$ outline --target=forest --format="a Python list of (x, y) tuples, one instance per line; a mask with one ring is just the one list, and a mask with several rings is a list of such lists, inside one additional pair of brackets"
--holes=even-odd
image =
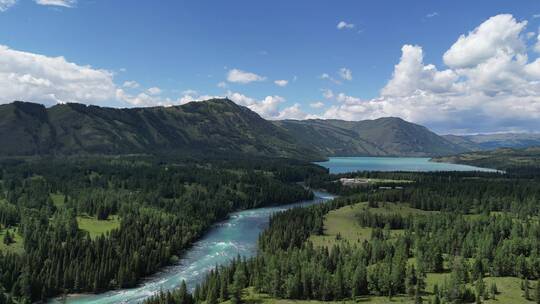
[[(0, 232), (2, 244), (0, 248), (0, 303), (30, 303), (69, 293), (95, 292), (135, 286), (142, 278), (178, 260), (178, 256), (196, 240), (214, 223), (225, 218), (233, 211), (273, 204), (284, 204), (313, 197), (312, 192), (296, 183), (312, 175), (325, 174), (325, 170), (311, 164), (291, 160), (253, 159), (236, 160), (230, 159), (195, 161), (191, 159), (176, 159), (169, 157), (98, 157), (54, 159), (5, 159), (0, 162)], [(107, 231), (93, 231), (109, 226)]]
[[(480, 303), (496, 301), (503, 295), (500, 290), (510, 288), (502, 283), (510, 280), (519, 282), (512, 295), (512, 302), (522, 299), (526, 303), (540, 303), (540, 205), (540, 177), (531, 170), (519, 170), (495, 173), (455, 172), (410, 173), (406, 172), (364, 172), (352, 174), (313, 176), (307, 183), (314, 188), (324, 188), (342, 196), (326, 204), (289, 210), (272, 216), (269, 228), (261, 234), (258, 244), (259, 254), (251, 259), (237, 258), (228, 265), (217, 266), (191, 294), (185, 288), (157, 295), (145, 303), (194, 303), (243, 302), (248, 293), (264, 294), (274, 299), (309, 300), (327, 301), (358, 300), (368, 303), (371, 298), (390, 299), (397, 297), (407, 303)], [(354, 241), (347, 240), (339, 232), (329, 245), (316, 244), (312, 239), (325, 234), (327, 218), (338, 209), (349, 214), (356, 210), (353, 219), (356, 225), (369, 233)], [(384, 182), (357, 187), (348, 187), (336, 182), (340, 177), (377, 178)]]

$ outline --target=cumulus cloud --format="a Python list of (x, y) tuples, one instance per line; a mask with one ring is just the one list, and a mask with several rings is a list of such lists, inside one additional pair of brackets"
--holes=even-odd
[[(182, 95), (177, 98), (164, 97), (160, 96), (161, 90), (156, 94), (157, 90), (151, 90), (154, 88), (150, 88), (145, 91), (135, 95), (128, 94), (124, 90), (120, 89), (117, 90), (117, 99), (127, 103), (133, 106), (141, 107), (158, 106), (167, 106), (182, 105), (190, 102), (206, 100), (216, 98), (225, 98), (222, 96), (208, 95), (200, 94), (194, 90), (186, 90), (182, 92)], [(153, 91), (154, 93), (150, 92)]]
[(230, 90), (227, 94), (230, 99), (236, 103), (240, 105), (245, 106), (257, 113), (263, 117), (270, 119), (276, 119), (280, 114), (280, 105), (285, 102), (284, 98), (276, 95), (272, 96), (267, 96), (261, 100), (256, 99), (242, 94), (237, 92), (230, 92)]
[(322, 73), (324, 74), (321, 74), (319, 78), (324, 80), (328, 80), (336, 84), (340, 84), (342, 83), (338, 80), (334, 78), (327, 73)]
[(334, 94), (332, 90), (328, 89), (323, 89), (321, 90), (323, 95), (325, 99), (332, 99), (334, 96)]
[(351, 23), (347, 23), (346, 21), (341, 21), (337, 24), (336, 28), (340, 30), (347, 29), (352, 29), (356, 26), (355, 25)]
[(113, 73), (109, 71), (76, 64), (68, 61), (63, 57), (51, 57), (12, 49), (6, 46), (0, 45), (0, 95), (3, 102), (10, 102), (14, 100), (24, 100), (52, 104), (60, 102), (77, 102), (91, 104), (114, 100), (116, 93), (116, 86), (113, 80)]
[(224, 82), (222, 81), (218, 83), (217, 86), (217, 87), (222, 88), (227, 88), (227, 84)]
[(7, 10), (11, 7), (17, 3), (17, 0), (0, 0), (0, 12), (3, 12)]
[(341, 68), (338, 72), (339, 76), (343, 79), (349, 81), (353, 80), (352, 79), (352, 71), (350, 69), (346, 68)]
[(499, 55), (508, 55), (513, 56), (524, 53), (525, 45), (521, 35), (528, 21), (517, 22), (513, 16), (509, 14), (501, 14), (490, 18), (475, 29), (466, 35), (462, 35), (443, 56), (444, 63), (452, 68), (470, 68), (486, 62), (489, 59)]
[[(537, 37), (537, 38), (536, 42), (534, 46), (534, 50), (538, 53), (540, 53), (540, 32)], [(534, 33), (533, 34), (534, 36)]]
[(57, 6), (66, 7), (70, 8), (75, 6), (77, 2), (76, 0), (35, 0), (36, 3), (40, 5), (51, 6)]
[[(162, 96), (162, 90), (157, 87), (152, 87), (133, 93), (125, 90), (133, 91), (140, 88), (140, 84), (135, 81), (126, 81), (120, 86), (115, 84), (112, 72), (76, 64), (68, 61), (62, 57), (51, 57), (10, 49), (9, 47), (0, 45), (0, 94), (1, 98), (0, 103), (7, 103), (16, 100), (38, 102), (48, 105), (53, 105), (57, 103), (75, 102), (87, 104), (94, 104), (111, 105), (111, 103), (141, 107), (154, 106), (168, 106), (179, 105), (194, 101), (200, 101), (215, 98), (223, 98), (223, 96), (201, 94), (194, 90), (184, 90), (180, 96), (174, 98)], [(260, 100), (238, 93), (228, 91), (229, 98), (239, 104), (247, 107), (268, 119), (300, 118), (305, 116), (298, 104), (281, 109), (285, 100), (282, 96), (270, 95)]]
[(281, 120), (283, 119), (287, 119), (302, 120), (311, 117), (303, 111), (300, 107), (300, 104), (296, 103), (293, 106), (287, 107), (283, 109), (275, 119)]
[(161, 94), (162, 90), (158, 87), (152, 87), (147, 89), (148, 94), (153, 95), (157, 95)]
[(434, 65), (424, 65), (423, 60), (423, 52), (422, 47), (410, 45), (404, 45), (402, 48), (402, 55), (399, 63), (395, 66), (392, 78), (382, 90), (381, 93), (384, 96), (406, 96), (411, 94), (417, 90), (429, 90), (441, 92), (447, 91), (451, 89), (458, 77), (454, 71), (450, 70), (438, 71)]
[(138, 82), (134, 81), (125, 81), (122, 86), (126, 88), (134, 89), (139, 87), (141, 85)]
[(324, 107), (325, 104), (324, 103), (319, 101), (320, 102), (316, 102), (310, 103), (310, 107), (317, 109), (321, 109), (320, 108)]
[(244, 71), (237, 69), (233, 69), (228, 72), (227, 77), (227, 81), (231, 82), (232, 83), (238, 83), (245, 84), (253, 82), (257, 82), (266, 80), (266, 77), (261, 76), (254, 73)]
[(348, 120), (369, 119), (387, 116), (398, 116), (411, 121), (423, 124), (440, 131), (476, 132), (520, 130), (538, 131), (538, 121), (540, 117), (540, 58), (529, 60), (527, 54), (527, 48), (524, 38), (526, 21), (516, 21), (512, 15), (498, 15), (488, 19), (468, 34), (460, 36), (442, 58), (450, 69), (440, 70), (433, 64), (424, 64), (422, 47), (414, 45), (403, 45), (401, 58), (395, 66), (392, 77), (381, 91), (380, 97), (366, 100), (343, 93), (328, 95), (338, 103), (327, 109), (323, 115), (326, 118), (339, 118)]
[(433, 13), (429, 13), (425, 16), (428, 18), (432, 18), (435, 17), (439, 15), (438, 12), (431, 12)]
[(288, 80), (275, 80), (274, 82), (277, 86), (284, 87), (288, 85)]

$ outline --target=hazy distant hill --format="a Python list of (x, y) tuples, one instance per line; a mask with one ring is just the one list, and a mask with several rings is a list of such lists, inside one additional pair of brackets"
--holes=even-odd
[(274, 122), (285, 129), (301, 143), (317, 148), (319, 152), (332, 156), (374, 155), (379, 156), (427, 156), (455, 154), (469, 150), (442, 137), (419, 125), (411, 123), (399, 118), (390, 117), (371, 120), (358, 121), (326, 120), (287, 120)]
[(520, 168), (527, 167), (540, 168), (540, 147), (529, 147), (527, 148), (501, 148), (494, 150), (469, 152), (451, 156), (434, 158), (433, 161), (455, 163), (500, 169), (502, 170), (506, 170), (510, 168)]
[(540, 146), (540, 133), (502, 133), (500, 134), (489, 134), (467, 135), (462, 136), (452, 135), (444, 135), (445, 138), (457, 144), (468, 147), (472, 150), (489, 150), (506, 147), (509, 148), (524, 148), (534, 146)]
[(0, 155), (72, 154), (118, 154), (164, 152), (179, 153), (191, 155), (232, 155), (236, 154), (260, 156), (285, 157), (304, 159), (321, 159), (325, 157), (312, 149), (299, 145), (293, 137), (247, 108), (239, 106), (227, 99), (215, 99), (202, 102), (193, 102), (181, 106), (122, 109), (108, 108), (78, 104), (64, 104), (46, 108), (41, 105), (23, 102), (16, 102), (0, 106)]

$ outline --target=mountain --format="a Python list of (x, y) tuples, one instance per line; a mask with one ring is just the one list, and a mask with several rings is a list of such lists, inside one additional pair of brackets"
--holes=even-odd
[(484, 150), (490, 150), (500, 148), (523, 148), (535, 146), (540, 146), (540, 133), (501, 133), (499, 134), (489, 134), (467, 135), (460, 136), (454, 135), (443, 135), (446, 139), (456, 144), (469, 147), (471, 151)]
[(469, 150), (442, 137), (419, 125), (408, 122), (400, 118), (389, 117), (372, 120), (357, 121), (327, 120), (287, 120), (273, 122), (288, 131), (296, 140), (304, 145), (315, 147), (320, 153), (330, 156), (425, 156), (446, 155), (464, 152)]
[(295, 139), (284, 130), (264, 119), (254, 112), (227, 99), (214, 99), (206, 101), (189, 103), (181, 106), (119, 109), (77, 104), (61, 104), (48, 108), (38, 104), (22, 102), (0, 105), (0, 155), (9, 156), (18, 155), (77, 155), (100, 154), (168, 153), (191, 155), (228, 155), (243, 155), (281, 157), (312, 160), (324, 159), (323, 155), (310, 148), (297, 143)]
[(528, 168), (540, 168), (540, 147), (528, 147), (526, 148), (499, 148), (494, 150), (469, 152), (451, 156), (433, 158), (432, 161), (454, 163), (470, 165), (481, 167), (494, 168), (504, 170), (529, 167)]
[(25, 102), (15, 102), (0, 106), (0, 156), (43, 155), (65, 155), (174, 153), (189, 156), (228, 156), (241, 155), (294, 158), (308, 160), (319, 160), (329, 156), (436, 156), (453, 154), (474, 150), (465, 144), (469, 139), (463, 139), (457, 144), (457, 138), (451, 139), (441, 137), (422, 126), (392, 117), (360, 121), (324, 120), (299, 120), (267, 121), (254, 112), (227, 99), (214, 99), (206, 101), (194, 102), (179, 106), (163, 107), (129, 108), (119, 109), (70, 103), (57, 105), (47, 108), (42, 105)]

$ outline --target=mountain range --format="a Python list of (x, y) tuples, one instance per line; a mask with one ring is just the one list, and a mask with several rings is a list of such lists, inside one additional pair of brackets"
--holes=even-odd
[(491, 150), (501, 148), (525, 148), (533, 146), (540, 146), (540, 133), (498, 133), (494, 134), (488, 134), (466, 135), (461, 136), (453, 135), (443, 135), (444, 138), (471, 151)]
[(230, 100), (218, 99), (201, 102), (192, 102), (181, 106), (167, 107), (127, 108), (123, 109), (88, 106), (80, 104), (61, 104), (48, 108), (38, 104), (23, 102), (16, 102), (0, 106), (0, 155), (8, 156), (23, 155), (66, 155), (171, 153), (202, 156), (223, 155), (231, 156), (237, 154), (259, 156), (268, 156), (304, 159), (321, 159), (325, 157), (312, 149), (297, 144), (292, 136), (247, 108), (239, 106)]
[(320, 160), (330, 156), (440, 156), (479, 150), (506, 144), (540, 144), (540, 136), (518, 137), (516, 133), (512, 136), (440, 136), (422, 126), (392, 117), (352, 122), (339, 120), (293, 120), (267, 121), (254, 112), (227, 99), (212, 99), (205, 101), (188, 103), (181, 106), (133, 108), (111, 108), (71, 103), (57, 105), (47, 108), (40, 104), (18, 101), (0, 106), (0, 156), (63, 155), (95, 155), (171, 153), (189, 156), (228, 156), (241, 155), (294, 158), (308, 160)]

